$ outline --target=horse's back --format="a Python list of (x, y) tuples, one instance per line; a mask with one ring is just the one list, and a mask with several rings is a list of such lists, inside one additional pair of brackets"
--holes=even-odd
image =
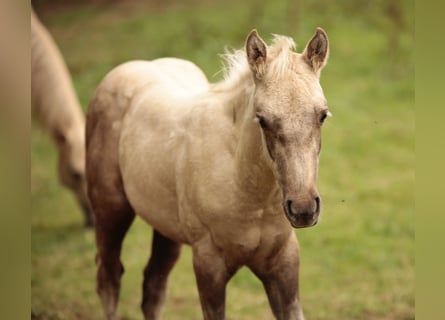
[[(174, 171), (175, 154), (180, 148), (179, 139), (171, 139), (180, 129), (178, 123), (181, 114), (187, 112), (184, 101), (190, 100), (196, 95), (208, 90), (208, 81), (202, 71), (191, 62), (172, 58), (165, 58), (152, 61), (133, 61), (120, 65), (108, 73), (98, 88), (88, 110), (86, 131), (87, 139), (87, 166), (90, 198), (103, 201), (101, 194), (109, 194), (107, 201), (120, 203), (127, 200), (133, 206), (136, 212), (140, 213), (139, 202), (147, 203), (146, 195), (142, 195), (137, 191), (145, 189), (151, 185), (152, 194), (158, 201), (153, 201), (152, 209), (156, 215), (173, 214), (171, 219), (176, 220), (177, 216), (174, 212), (177, 207), (175, 190)], [(165, 218), (159, 219), (155, 218), (150, 223), (162, 231)], [(147, 162), (151, 162), (152, 172), (142, 172), (136, 168), (147, 167)], [(150, 213), (144, 216), (155, 216)], [(169, 139), (174, 143), (167, 143)]]
[(175, 96), (181, 98), (205, 91), (208, 87), (208, 82), (206, 77), (202, 71), (195, 65), (189, 61), (173, 58), (164, 58), (151, 61), (132, 61), (119, 65), (107, 74), (97, 89), (93, 98), (90, 103), (88, 114), (87, 136), (91, 130), (91, 126), (98, 121), (112, 123), (117, 126), (118, 122), (122, 121), (125, 114), (137, 101), (142, 99), (155, 100), (163, 100), (169, 97)]
[(151, 61), (132, 61), (122, 64), (111, 71), (104, 79), (100, 86), (104, 88), (108, 91), (117, 94), (123, 94), (130, 97), (141, 93), (140, 89), (149, 90), (153, 87), (159, 88), (160, 87), (165, 90), (171, 89), (170, 94), (194, 94), (200, 92), (208, 87), (208, 82), (206, 77), (202, 71), (195, 65), (191, 62), (185, 60), (174, 58), (164, 58)]
[(189, 61), (173, 58), (163, 58), (151, 61), (132, 61), (119, 65), (107, 74), (97, 89), (89, 107), (88, 113), (90, 118), (89, 123), (94, 122), (94, 114), (99, 114), (102, 116), (97, 120), (111, 122), (121, 121), (128, 109), (132, 107), (138, 100), (145, 99), (158, 101), (167, 99), (173, 97), (178, 97), (178, 99), (205, 91), (208, 87), (208, 82), (206, 77), (202, 71), (195, 65)]

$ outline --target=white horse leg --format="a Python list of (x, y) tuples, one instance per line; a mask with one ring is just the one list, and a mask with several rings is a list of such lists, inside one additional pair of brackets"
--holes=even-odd
[(254, 266), (251, 267), (252, 271), (259, 277), (263, 284), (267, 294), (270, 305), (274, 315), (277, 320), (305, 320), (299, 300), (299, 252), (298, 243), (295, 236), (292, 236), (284, 247), (274, 256), (270, 257), (270, 262), (260, 267)]
[(193, 246), (193, 263), (203, 315), (205, 320), (221, 320), (225, 319), (225, 307), (226, 285), (230, 278), (234, 274), (235, 270), (228, 270), (228, 269), (224, 260), (220, 255), (208, 237), (203, 241), (198, 244)]
[(143, 298), (141, 307), (146, 320), (155, 320), (160, 319), (161, 308), (165, 300), (168, 277), (178, 258), (179, 258), (181, 245), (163, 236), (155, 230), (153, 230), (153, 239), (151, 256), (144, 272), (143, 293)]

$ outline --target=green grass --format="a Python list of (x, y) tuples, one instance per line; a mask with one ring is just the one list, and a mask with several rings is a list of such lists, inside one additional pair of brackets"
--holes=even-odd
[[(331, 58), (322, 76), (322, 84), (334, 117), (326, 122), (323, 132), (323, 148), (320, 164), (319, 189), (323, 198), (323, 216), (317, 227), (297, 231), (301, 249), (301, 297), (307, 319), (414, 319), (414, 129), (413, 1), (400, 2), (402, 27), (398, 27), (385, 13), (384, 1), (366, 2), (353, 1), (336, 4), (322, 0), (294, 7), (289, 0), (261, 1), (255, 9), (252, 1), (214, 1), (204, 5), (196, 1), (186, 6), (173, 1), (157, 6), (133, 2), (104, 7), (78, 6), (62, 10), (43, 10), (40, 15), (58, 43), (66, 59), (82, 104), (86, 106), (101, 78), (118, 63), (133, 59), (149, 59), (165, 56), (176, 56), (192, 60), (203, 68), (211, 81), (218, 81), (219, 57), (225, 46), (241, 48), (248, 33), (254, 26), (267, 41), (271, 33), (286, 34), (296, 39), (300, 51), (317, 26), (322, 26), (328, 33), (331, 45)], [(56, 175), (56, 152), (47, 135), (33, 122), (32, 137), (32, 311), (37, 319), (101, 319), (101, 308), (95, 292), (94, 232), (82, 229), (82, 217), (71, 195), (59, 185)], [(127, 270), (123, 278), (119, 314), (125, 319), (143, 319), (139, 307), (141, 296), (142, 272), (150, 252), (151, 228), (137, 219), (125, 240), (122, 259)], [(184, 247), (181, 258), (172, 274), (164, 314), (165, 319), (201, 319), (198, 296), (192, 269), (190, 248)], [(244, 268), (233, 278), (228, 287), (227, 308), (228, 319), (272, 319), (262, 284)]]

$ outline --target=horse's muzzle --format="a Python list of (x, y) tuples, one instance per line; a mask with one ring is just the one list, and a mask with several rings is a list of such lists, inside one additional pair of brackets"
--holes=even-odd
[(291, 224), (295, 228), (302, 228), (309, 227), (313, 226), (317, 224), (320, 211), (320, 207), (321, 203), (319, 196), (314, 197), (316, 198), (304, 202), (298, 203), (289, 199), (288, 199), (283, 202), (283, 206), (286, 216)]

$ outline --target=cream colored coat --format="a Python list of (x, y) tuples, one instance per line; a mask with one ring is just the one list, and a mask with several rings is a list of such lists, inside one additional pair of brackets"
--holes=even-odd
[(84, 212), (85, 224), (90, 226), (93, 222), (86, 193), (85, 166), (85, 118), (73, 86), (69, 72), (63, 58), (52, 37), (32, 10), (31, 15), (31, 92), (33, 113), (37, 116), (43, 127), (50, 132), (59, 152), (59, 178), (64, 185), (72, 190)]
[[(205, 319), (224, 319), (224, 285), (239, 267), (245, 265), (252, 269), (264, 283), (275, 316), (279, 319), (304, 319), (298, 299), (298, 244), (292, 227), (306, 227), (316, 224), (321, 205), (316, 187), (322, 123), (329, 111), (318, 78), (328, 54), (327, 37), (323, 30), (318, 29), (302, 54), (290, 52), (293, 43), (289, 38), (277, 36), (273, 45), (268, 49), (255, 30), (251, 32), (246, 43), (246, 49), (228, 57), (231, 71), (225, 81), (210, 85), (201, 70), (190, 62), (173, 58), (130, 62), (117, 67), (106, 76), (96, 91), (88, 113), (87, 136), (89, 195), (98, 220), (96, 232), (98, 247), (98, 289), (108, 319), (114, 319), (119, 289), (119, 265), (120, 243), (132, 219), (133, 210), (166, 239), (163, 243), (184, 243), (192, 246), (195, 272)], [(158, 318), (160, 304), (144, 300), (143, 309), (147, 319)], [(150, 286), (155, 276), (147, 271), (144, 283), (144, 297), (155, 297)], [(152, 256), (151, 265), (163, 265), (162, 258)]]

